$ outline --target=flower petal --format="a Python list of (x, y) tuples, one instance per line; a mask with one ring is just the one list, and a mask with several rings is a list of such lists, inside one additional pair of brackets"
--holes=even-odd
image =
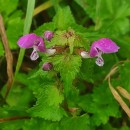
[(37, 51), (44, 52), (46, 51), (46, 48), (42, 37), (37, 36), (37, 37), (34, 42), (34, 47)]
[(100, 40), (94, 42), (91, 47), (90, 52), (90, 56), (93, 57), (98, 56), (98, 52), (100, 51), (104, 53), (112, 53), (117, 52), (120, 47), (117, 46), (116, 43), (111, 40), (112, 39), (106, 38), (103, 38), (99, 39)]
[(97, 43), (98, 44), (96, 40), (92, 45), (90, 49), (90, 56), (92, 57), (96, 57), (98, 55), (98, 51), (96, 47)]
[(106, 38), (101, 38), (103, 39), (99, 39), (98, 42), (97, 46), (96, 47), (104, 53), (112, 53), (117, 52), (119, 48), (116, 44), (116, 43), (111, 40), (112, 39)]
[(36, 34), (32, 33), (33, 34), (27, 34), (23, 36), (19, 39), (17, 43), (18, 43), (18, 45), (22, 48), (32, 48), (34, 43), (34, 41), (37, 37)]

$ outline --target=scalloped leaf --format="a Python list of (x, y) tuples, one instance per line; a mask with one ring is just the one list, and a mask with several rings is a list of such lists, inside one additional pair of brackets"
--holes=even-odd
[(43, 86), (43, 87), (38, 89), (37, 93), (35, 95), (37, 99), (36, 104), (37, 105), (35, 105), (27, 111), (31, 114), (31, 115), (35, 117), (39, 117), (43, 118), (47, 120), (57, 121), (61, 120), (61, 118), (65, 115), (65, 111), (60, 107), (60, 105), (64, 99), (63, 95), (62, 95), (56, 87), (57, 86), (52, 85), (48, 85), (50, 84)]
[(65, 94), (68, 94), (72, 86), (73, 81), (76, 77), (76, 76), (78, 73), (80, 69), (81, 63), (82, 61), (80, 56), (76, 55), (73, 55), (68, 54), (64, 55), (57, 55), (54, 57), (50, 59), (53, 63), (55, 68), (54, 69), (59, 72), (60, 72), (61, 79), (63, 80)]
[(57, 29), (63, 30), (66, 29), (71, 26), (71, 24), (75, 23), (75, 21), (70, 9), (69, 6), (65, 6), (67, 7), (59, 8), (58, 9), (57, 14), (55, 16), (53, 20), (56, 25)]

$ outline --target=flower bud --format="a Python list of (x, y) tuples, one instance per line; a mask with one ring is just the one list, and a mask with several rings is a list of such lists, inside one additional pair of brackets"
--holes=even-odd
[(44, 38), (48, 41), (50, 41), (52, 38), (54, 34), (52, 31), (45, 31), (44, 34)]
[(48, 62), (44, 63), (42, 66), (42, 70), (47, 71), (51, 70), (53, 66), (52, 63)]
[(80, 54), (82, 58), (90, 58), (90, 56), (88, 52), (84, 51), (83, 50)]
[(50, 56), (55, 54), (56, 50), (57, 49), (46, 49), (46, 53)]

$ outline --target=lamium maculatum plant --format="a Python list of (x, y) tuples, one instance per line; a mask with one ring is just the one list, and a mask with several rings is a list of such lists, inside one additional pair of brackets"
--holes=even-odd
[(46, 0), (0, 0), (0, 130), (130, 130), (130, 48), (130, 0)]
[[(118, 105), (113, 97), (109, 88), (110, 82), (109, 84), (104, 80), (106, 75), (108, 75), (111, 68), (119, 61), (118, 53), (120, 57), (120, 52), (122, 48), (120, 45), (120, 40), (116, 39), (116, 36), (112, 33), (106, 32), (110, 30), (110, 29), (103, 30), (99, 27), (104, 25), (104, 20), (100, 26), (96, 20), (100, 16), (96, 16), (96, 18), (92, 19), (93, 22), (91, 27), (88, 26), (86, 30), (86, 24), (79, 25), (79, 23), (84, 21), (84, 19), (77, 23), (73, 16), (69, 7), (62, 7), (61, 9), (60, 5), (55, 7), (56, 13), (54, 17), (51, 22), (45, 23), (39, 27), (37, 27), (37, 23), (34, 27), (35, 29), (30, 31), (31, 33), (22, 36), (18, 38), (17, 45), (21, 48), (26, 49), (26, 56), (25, 61), (29, 60), (29, 63), (36, 63), (31, 67), (26, 69), (30, 71), (24, 72), (23, 84), (27, 87), (25, 87), (29, 92), (25, 92), (24, 96), (21, 98), (19, 105), (21, 102), (21, 100), (27, 96), (28, 100), (22, 107), (21, 111), (30, 119), (23, 124), (27, 124), (27, 129), (23, 130), (34, 129), (40, 129), (44, 128), (48, 130), (93, 130), (99, 129), (103, 130), (107, 128), (105, 126), (113, 125), (111, 119), (115, 118), (119, 119), (121, 114), (120, 110)], [(120, 76), (115, 76), (114, 80), (120, 79)], [(18, 80), (22, 80), (22, 78), (18, 76)], [(79, 1), (78, 3), (79, 5), (83, 2)], [(30, 58), (26, 57), (29, 53)], [(111, 122), (111, 124), (108, 125), (107, 122)], [(74, 4), (77, 0), (71, 3)], [(126, 72), (124, 70), (121, 74)], [(112, 7), (107, 10), (113, 9)], [(119, 81), (115, 83), (119, 84)], [(16, 89), (17, 90), (13, 92), (20, 91)], [(94, 16), (93, 14), (89, 16)], [(32, 51), (30, 54), (30, 49)], [(13, 107), (11, 110), (15, 109)]]

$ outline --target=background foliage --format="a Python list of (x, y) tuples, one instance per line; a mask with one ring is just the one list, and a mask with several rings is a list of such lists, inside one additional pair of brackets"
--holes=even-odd
[[(2, 45), (2, 41), (0, 40), (0, 130), (30, 130), (34, 129), (43, 130), (118, 130), (128, 130), (130, 126), (130, 120), (114, 98), (109, 88), (108, 83), (105, 79), (106, 76), (110, 71), (113, 66), (123, 60), (123, 64), (118, 64), (119, 70), (111, 79), (113, 86), (121, 86), (130, 92), (130, 63), (125, 61), (130, 59), (130, 0), (119, 0), (115, 2), (115, 0), (52, 0), (46, 4), (44, 0), (40, 0), (35, 2), (35, 8), (42, 4), (41, 9), (43, 11), (32, 17), (32, 23), (30, 32), (34, 32), (38, 35), (43, 36), (44, 31), (48, 30), (55, 31), (56, 35), (49, 44), (47, 41), (45, 41), (48, 48), (55, 45), (60, 45), (62, 46), (69, 45), (69, 53), (65, 51), (61, 54), (56, 55), (51, 57), (51, 56), (40, 54), (40, 59), (34, 62), (29, 59), (30, 49), (26, 51), (22, 65), (18, 74), (16, 75), (14, 83), (8, 97), (4, 99), (6, 88), (6, 82), (7, 78), (6, 71), (5, 53)], [(26, 23), (25, 18), (27, 7), (27, 0), (0, 0), (0, 12), (3, 17), (9, 44), (13, 54), (14, 62), (13, 66), (15, 71), (19, 49), (18, 45), (16, 44), (19, 37), (23, 35), (23, 29)], [(92, 42), (102, 37), (108, 37), (115, 41), (120, 48), (119, 52), (115, 54), (103, 55), (105, 62), (104, 67), (98, 67), (94, 62), (95, 59), (82, 59), (81, 56), (73, 54), (75, 49), (84, 47), (88, 51)], [(51, 71), (44, 71), (40, 68), (44, 62), (52, 62), (54, 67)], [(67, 39), (63, 37), (63, 34), (69, 32), (73, 32), (74, 37), (69, 38)], [(1, 119), (6, 119), (10, 117), (17, 117), (15, 120), (9, 119), (3, 122)], [(44, 9), (47, 6), (51, 8)], [(23, 120), (19, 118), (23, 116)], [(34, 9), (34, 14), (37, 12)], [(127, 102), (127, 103), (129, 107), (129, 102)]]

